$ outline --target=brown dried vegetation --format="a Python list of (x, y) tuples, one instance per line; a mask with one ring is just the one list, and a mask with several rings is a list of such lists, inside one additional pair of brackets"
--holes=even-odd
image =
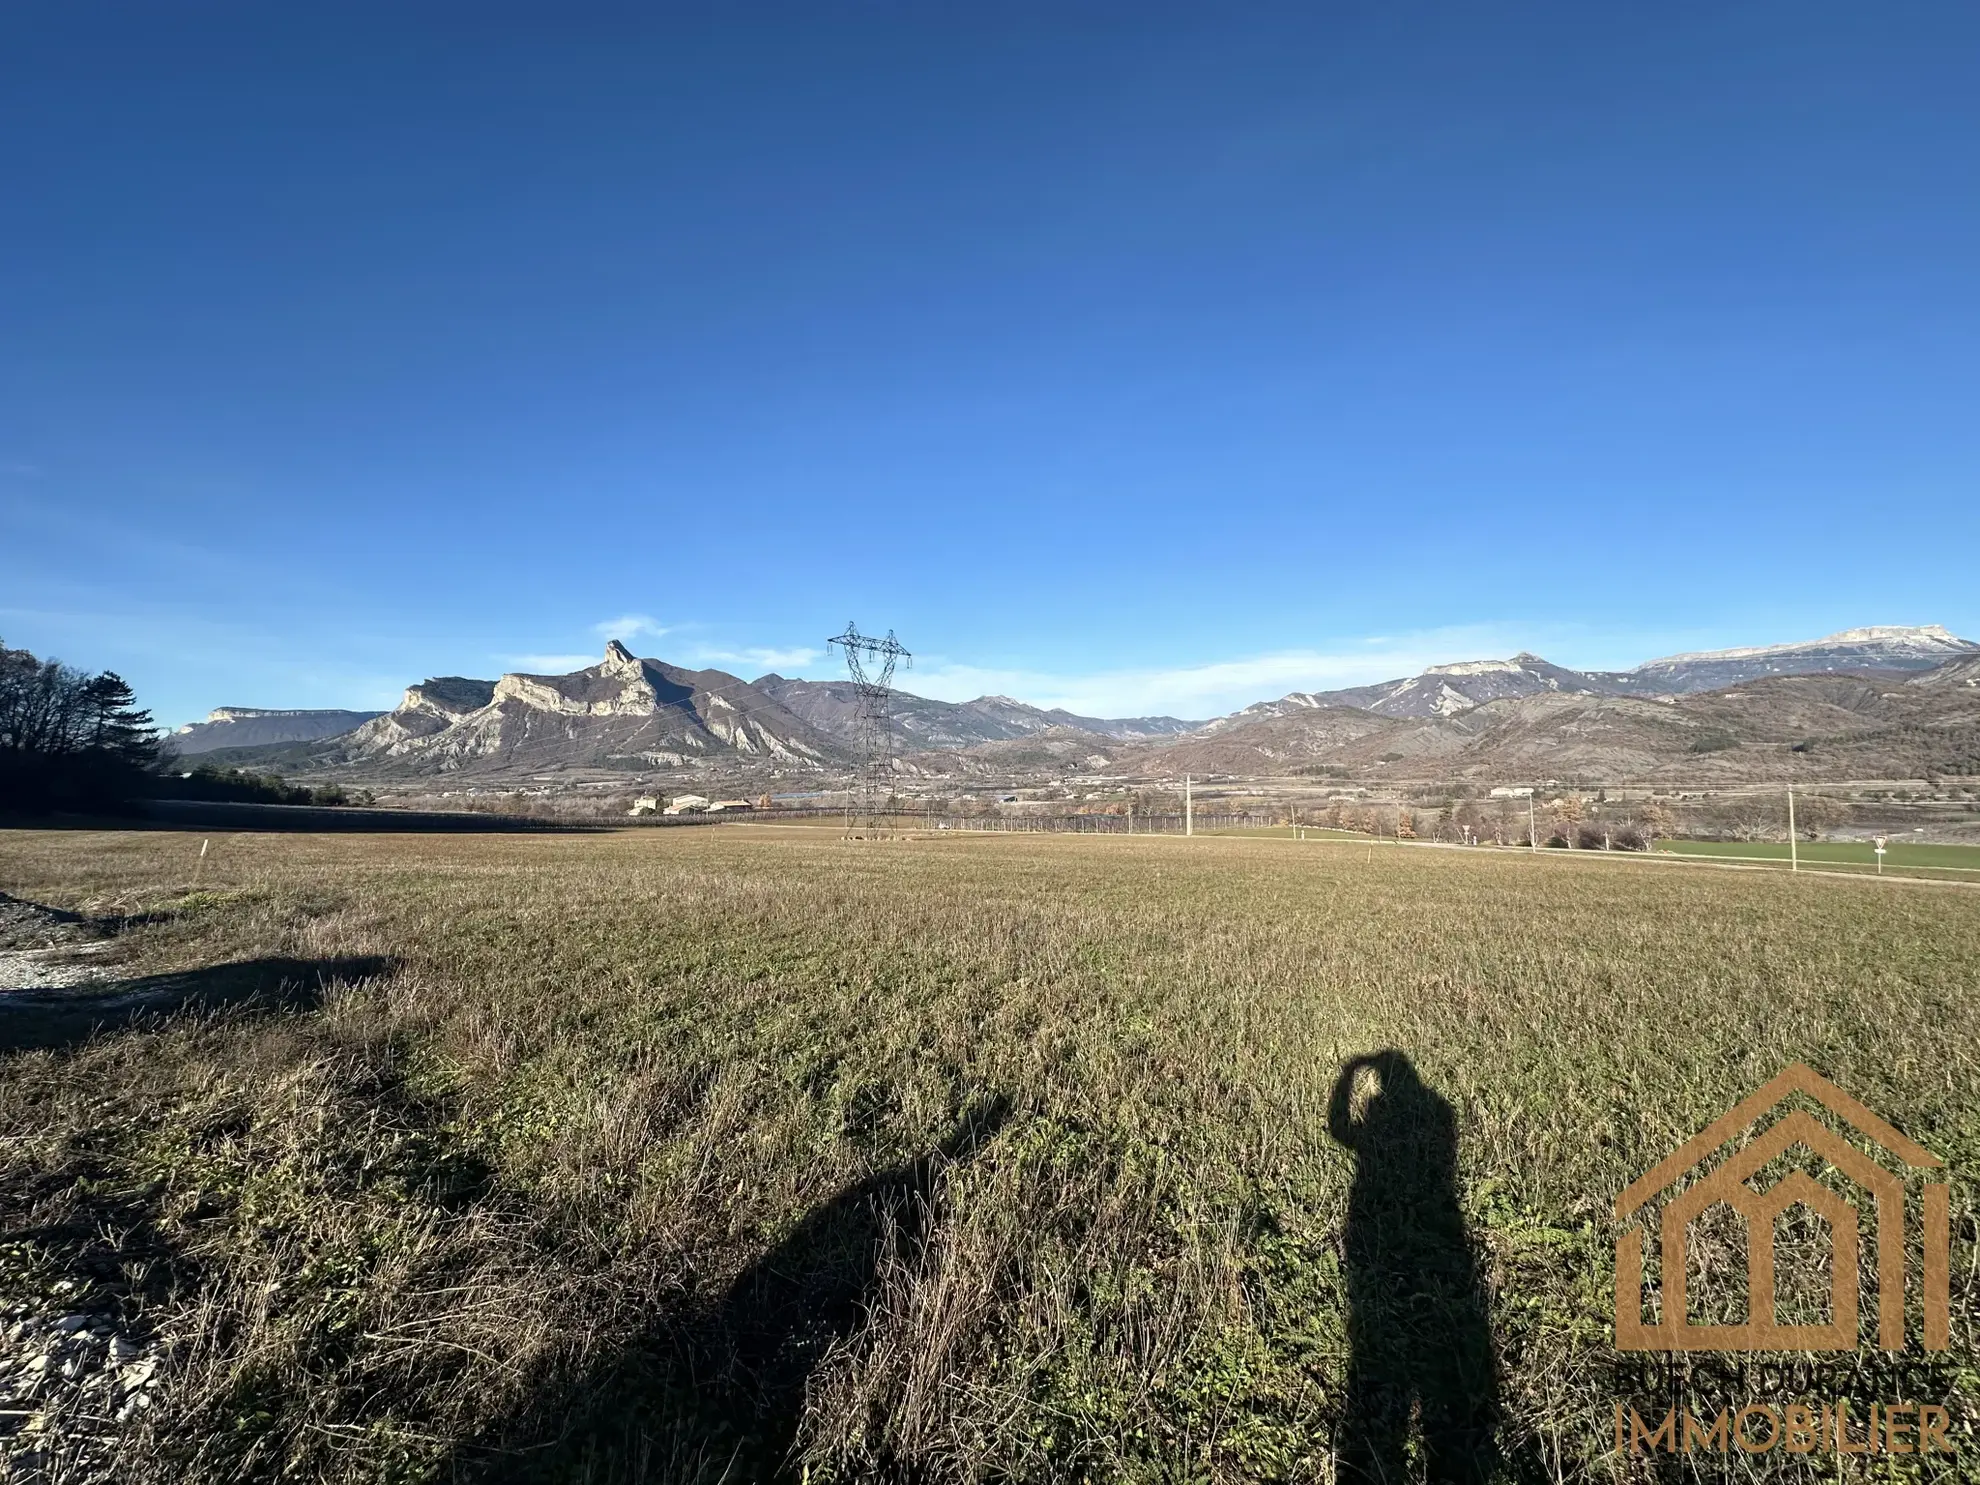
[[(18, 897), (127, 921), (110, 973), (127, 978), (253, 962), (320, 966), (311, 994), (165, 1012), (0, 1058), (0, 1302), (106, 1310), (166, 1358), (158, 1403), (126, 1430), (117, 1467), (125, 1480), (762, 1479), (1250, 1481), (1326, 1479), (1353, 1406), (1349, 1349), (1359, 1331), (1408, 1358), (1471, 1304), (1491, 1355), (1471, 1416), (1498, 1419), (1497, 1470), (1529, 1479), (1628, 1479), (1609, 1447), (1610, 1407), (1624, 1386), (1610, 1333), (1611, 1205), (1620, 1187), (1792, 1059), (1808, 1060), (1948, 1160), (1954, 1183), (1954, 1349), (1945, 1361), (1906, 1361), (1905, 1394), (1974, 1405), (1973, 1171), (1980, 1170), (1980, 908), (1951, 887), (1437, 850), (1304, 850), (1280, 840), (1006, 836), (849, 844), (823, 832), (738, 827), (571, 836), (219, 837), (193, 891), (196, 839), (164, 832), (0, 834), (0, 885)], [(1456, 1292), (1387, 1310), (1347, 1229), (1352, 1208), (1390, 1200), (1329, 1130), (1329, 1097), (1351, 1057), (1398, 1048), (1452, 1138)], [(61, 1419), (40, 1420), (43, 1469), (63, 1479)], [(1891, 1396), (1893, 1362), (1864, 1362), (1866, 1395)], [(1749, 1472), (1813, 1467), (1778, 1457), (1734, 1462)]]

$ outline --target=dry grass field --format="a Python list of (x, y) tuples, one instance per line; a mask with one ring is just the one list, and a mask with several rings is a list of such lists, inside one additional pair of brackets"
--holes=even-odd
[[(982, 836), (848, 844), (819, 831), (744, 826), (582, 835), (225, 835), (196, 868), (199, 838), (171, 833), (0, 833), (0, 892), (67, 912), (70, 952), (121, 986), (124, 999), (0, 1010), (0, 1305), (13, 1318), (101, 1314), (158, 1364), (148, 1407), (38, 1383), (0, 1424), (0, 1446), (26, 1478), (158, 1480), (835, 1480), (1231, 1482), (1433, 1477), (1620, 1481), (1661, 1476), (1612, 1450), (1613, 1404), (1671, 1384), (1742, 1401), (1767, 1390), (1950, 1402), (1963, 1455), (1879, 1459), (1879, 1478), (1969, 1479), (1980, 1453), (1974, 1174), (1980, 1170), (1980, 892), (1947, 885), (1449, 851), (1307, 851), (1269, 840)], [(1953, 1349), (1774, 1366), (1721, 1361), (1655, 1372), (1612, 1348), (1613, 1202), (1624, 1185), (1796, 1058), (1816, 1067), (1947, 1161), (1953, 1184)], [(1834, 1459), (1782, 1453), (1662, 1462), (1669, 1478), (1837, 1478)]]

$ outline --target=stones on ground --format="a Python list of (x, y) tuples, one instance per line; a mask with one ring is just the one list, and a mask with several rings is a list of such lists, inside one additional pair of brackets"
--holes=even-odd
[(93, 940), (78, 916), (0, 893), (0, 1006), (4, 1006), (6, 992), (70, 989), (89, 985), (105, 978), (102, 968), (76, 959), (109, 947), (107, 943)]
[(156, 1404), (161, 1370), (160, 1354), (112, 1315), (78, 1310), (39, 1314), (30, 1306), (18, 1305), (0, 1317), (0, 1465), (0, 1480), (46, 1479), (51, 1460), (61, 1460), (63, 1479), (113, 1481), (120, 1436)]

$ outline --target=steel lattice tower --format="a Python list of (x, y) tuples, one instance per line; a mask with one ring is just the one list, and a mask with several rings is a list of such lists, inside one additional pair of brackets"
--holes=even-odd
[(861, 634), (850, 620), (844, 632), (828, 640), (828, 650), (834, 646), (843, 651), (856, 696), (856, 724), (859, 771), (847, 808), (847, 831), (867, 838), (876, 834), (877, 820), (893, 790), (893, 739), (891, 727), (891, 681), (898, 662), (911, 666), (912, 657), (890, 630), (883, 640)]

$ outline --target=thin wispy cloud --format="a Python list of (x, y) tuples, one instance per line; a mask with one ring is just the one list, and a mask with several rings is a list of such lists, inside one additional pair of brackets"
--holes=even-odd
[(650, 615), (635, 613), (629, 613), (594, 625), (592, 630), (603, 639), (625, 641), (642, 637), (658, 639), (672, 633), (676, 626), (664, 624)]
[(802, 669), (821, 659), (824, 652), (814, 647), (746, 647), (735, 649), (723, 649), (696, 647), (690, 657), (706, 665), (739, 665), (752, 668), (758, 672)]
[(1522, 646), (1516, 638), (1498, 630), (1466, 628), (1354, 641), (1327, 649), (1295, 649), (1193, 665), (1067, 673), (981, 667), (937, 660), (897, 679), (908, 691), (955, 702), (986, 694), (1008, 695), (1035, 705), (1093, 716), (1169, 715), (1195, 719), (1212, 717), (1291, 692), (1339, 689), (1416, 674), (1429, 665), (1509, 655)]

